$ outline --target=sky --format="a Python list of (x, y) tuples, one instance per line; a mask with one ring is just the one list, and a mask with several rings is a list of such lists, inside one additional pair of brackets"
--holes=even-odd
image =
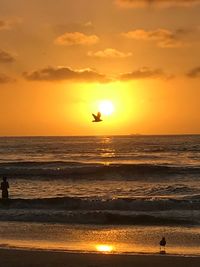
[[(200, 0), (65, 0), (0, 0), (0, 136), (34, 136), (97, 135), (143, 134), (200, 134)], [(102, 122), (92, 123), (92, 113), (102, 112)], [(107, 104), (102, 108), (102, 102)]]

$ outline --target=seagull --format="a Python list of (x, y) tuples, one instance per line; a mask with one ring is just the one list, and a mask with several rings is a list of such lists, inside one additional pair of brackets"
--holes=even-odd
[(166, 244), (166, 240), (165, 237), (163, 237), (160, 242), (160, 252), (161, 254), (165, 254), (166, 253), (165, 248)]
[(101, 113), (99, 112), (98, 111), (97, 115), (93, 114), (92, 115), (94, 118), (95, 119), (91, 122), (99, 122), (103, 121), (99, 118), (101, 118)]

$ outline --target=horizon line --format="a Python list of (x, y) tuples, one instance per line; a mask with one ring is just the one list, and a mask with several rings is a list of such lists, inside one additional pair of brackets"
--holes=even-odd
[(200, 133), (182, 133), (184, 134), (179, 133), (161, 134), (144, 134), (136, 133), (134, 134), (108, 134), (102, 135), (104, 134), (94, 135), (0, 135), (0, 138), (29, 138), (54, 137), (104, 137), (113, 136), (111, 137), (129, 136), (137, 137), (144, 136), (196, 136), (200, 135)]

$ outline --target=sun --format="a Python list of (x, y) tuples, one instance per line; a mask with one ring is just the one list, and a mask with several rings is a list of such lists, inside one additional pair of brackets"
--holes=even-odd
[(113, 103), (109, 100), (104, 100), (100, 102), (99, 105), (99, 111), (104, 115), (111, 115), (114, 111), (115, 109)]

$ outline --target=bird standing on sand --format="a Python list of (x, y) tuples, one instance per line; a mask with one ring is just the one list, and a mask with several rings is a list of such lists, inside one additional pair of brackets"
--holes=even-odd
[(165, 237), (163, 237), (160, 242), (160, 253), (166, 254), (165, 253), (166, 240)]
[(97, 115), (93, 114), (92, 115), (94, 119), (92, 122), (101, 122), (102, 121), (101, 118), (101, 113), (99, 112), (98, 111)]

